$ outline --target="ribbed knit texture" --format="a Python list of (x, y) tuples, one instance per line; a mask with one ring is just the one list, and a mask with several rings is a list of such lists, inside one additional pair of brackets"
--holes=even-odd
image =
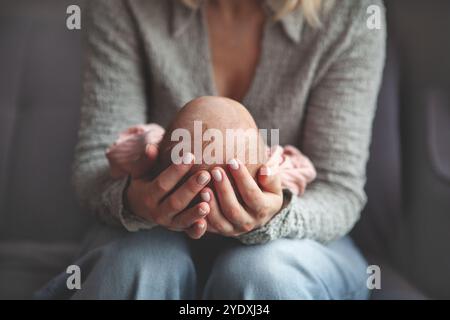
[[(320, 242), (328, 242), (348, 233), (358, 218), (366, 200), (364, 190), (366, 164), (371, 133), (371, 128), (385, 55), (385, 23), (382, 15), (382, 30), (371, 30), (366, 26), (368, 6), (374, 4), (385, 10), (380, 0), (339, 0), (331, 11), (322, 16), (323, 27), (315, 29), (307, 25), (299, 10), (276, 22), (270, 20), (270, 9), (264, 32), (262, 53), (251, 87), (242, 102), (251, 112), (260, 128), (280, 129), (280, 143), (296, 145), (309, 157), (317, 169), (318, 177), (307, 189), (303, 196), (297, 197), (285, 191), (287, 206), (265, 226), (239, 237), (244, 244), (256, 244), (283, 237), (313, 239)], [(124, 213), (123, 198), (127, 180), (114, 180), (109, 177), (105, 150), (117, 137), (118, 133), (135, 124), (153, 122), (166, 126), (178, 109), (191, 99), (205, 95), (217, 95), (213, 79), (206, 25), (201, 10), (193, 11), (185, 7), (176, 0), (94, 0), (87, 9), (86, 40), (87, 51), (84, 78), (84, 95), (78, 146), (77, 144), (73, 178), (77, 193), (82, 203), (107, 223), (120, 224), (130, 231), (154, 227), (153, 223)]]

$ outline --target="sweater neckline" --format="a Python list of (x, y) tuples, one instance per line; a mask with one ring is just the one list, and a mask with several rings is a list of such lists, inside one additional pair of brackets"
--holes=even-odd
[[(264, 10), (268, 17), (267, 21), (273, 23), (280, 23), (285, 34), (294, 44), (298, 44), (301, 40), (302, 33), (304, 26), (304, 17), (301, 8), (298, 8), (280, 18), (279, 20), (275, 21), (273, 17), (278, 8), (277, 0), (264, 0)], [(184, 34), (191, 26), (197, 15), (202, 14), (202, 9), (206, 0), (202, 0), (197, 8), (190, 8), (183, 4), (178, 0), (172, 0), (172, 11), (171, 20), (172, 28), (171, 32), (173, 37), (178, 37)]]

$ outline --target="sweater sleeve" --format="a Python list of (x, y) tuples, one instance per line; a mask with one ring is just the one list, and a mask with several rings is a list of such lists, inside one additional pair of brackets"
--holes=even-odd
[(76, 147), (73, 171), (73, 181), (75, 189), (81, 204), (106, 223), (118, 225), (122, 224), (131, 231), (146, 227), (153, 227), (152, 223), (143, 221), (125, 212), (123, 202), (124, 191), (127, 184), (127, 179), (114, 180), (110, 176), (105, 152), (107, 148), (117, 137), (119, 132), (133, 125), (146, 122), (146, 101), (142, 57), (134, 23), (129, 9), (125, 1), (96, 0), (90, 1), (85, 11), (87, 15), (87, 24), (85, 36), (86, 58), (84, 67), (83, 86), (83, 95), (78, 143)]
[[(342, 45), (329, 65), (317, 81), (309, 96), (303, 127), (301, 150), (310, 158), (317, 170), (317, 179), (307, 189), (302, 197), (294, 196), (285, 190), (285, 208), (263, 227), (239, 237), (242, 242), (248, 244), (262, 243), (279, 238), (306, 238), (327, 243), (347, 234), (358, 220), (362, 209), (366, 201), (366, 196), (364, 191), (366, 163), (368, 158), (372, 124), (384, 64), (386, 35), (383, 9), (382, 12), (382, 28), (370, 30), (366, 25), (367, 16), (366, 7), (362, 5), (353, 14), (353, 20), (346, 39), (342, 41)], [(384, 8), (379, 1), (380, 8)]]

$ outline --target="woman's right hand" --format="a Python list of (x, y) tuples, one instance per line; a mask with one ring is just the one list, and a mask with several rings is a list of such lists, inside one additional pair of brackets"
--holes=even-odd
[(178, 165), (173, 164), (162, 172), (155, 178), (151, 181), (139, 178), (132, 178), (127, 190), (127, 200), (129, 207), (133, 213), (145, 219), (175, 231), (185, 231), (192, 239), (197, 239), (203, 236), (207, 228), (207, 223), (205, 217), (210, 213), (210, 208), (208, 202), (202, 202), (191, 208), (187, 208), (190, 203), (207, 184), (211, 178), (209, 172), (204, 170), (197, 172), (175, 190), (173, 190), (184, 176), (186, 175), (193, 165), (194, 161), (194, 156), (190, 153), (184, 155), (182, 163)]

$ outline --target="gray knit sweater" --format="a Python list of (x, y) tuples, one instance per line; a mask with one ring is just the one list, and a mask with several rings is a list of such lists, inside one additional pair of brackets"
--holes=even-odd
[[(311, 159), (317, 169), (318, 177), (300, 198), (285, 191), (287, 206), (266, 225), (240, 237), (241, 242), (248, 244), (261, 243), (279, 238), (307, 238), (322, 242), (328, 242), (348, 233), (358, 218), (366, 200), (363, 188), (365, 181), (365, 170), (371, 133), (371, 128), (385, 55), (385, 27), (383, 15), (381, 30), (367, 28), (367, 6), (376, 4), (384, 11), (381, 0), (339, 0), (327, 14), (322, 15), (322, 28), (309, 27), (299, 9), (276, 22), (268, 18), (265, 26), (261, 56), (251, 87), (242, 102), (250, 111), (260, 128), (280, 128), (280, 143), (296, 145)], [(89, 23), (85, 24), (87, 52), (84, 76), (84, 94), (80, 128), (73, 175), (76, 191), (83, 204), (107, 223), (120, 224), (130, 231), (154, 227), (153, 223), (125, 213), (123, 202), (126, 179), (114, 180), (109, 177), (105, 150), (116, 138), (119, 132), (132, 125), (147, 122), (155, 122), (165, 126), (180, 107), (193, 98), (205, 95), (217, 95), (213, 80), (206, 27), (202, 11), (185, 8), (178, 0), (94, 0), (86, 11)], [(267, 15), (273, 14), (267, 4)]]

